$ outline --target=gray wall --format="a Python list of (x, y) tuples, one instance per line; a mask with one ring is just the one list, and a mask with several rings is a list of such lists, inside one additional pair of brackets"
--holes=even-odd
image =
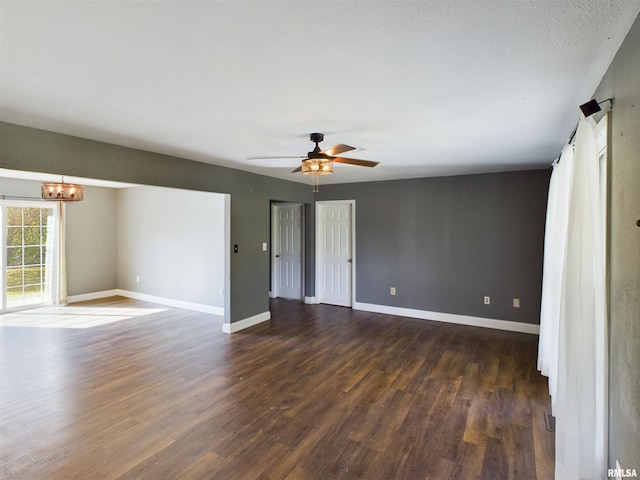
[[(415, 179), (357, 184), (323, 185), (318, 195), (320, 200), (352, 199), (356, 200), (356, 300), (360, 302), (529, 323), (539, 323), (543, 244), (546, 201), (550, 170)], [(513, 298), (520, 298), (521, 308), (513, 308)], [(483, 305), (484, 295), (491, 296), (491, 305)], [(397, 288), (395, 297), (389, 294), (391, 285)]]
[(66, 243), (68, 296), (110, 290), (117, 288), (117, 214), (116, 201), (117, 191), (113, 189), (87, 186), (85, 190), (85, 201), (66, 204)]
[[(230, 303), (225, 313), (232, 322), (268, 311), (269, 271), (269, 253), (262, 251), (261, 242), (270, 242), (270, 202), (274, 200), (306, 203), (307, 252), (313, 252), (314, 199), (355, 199), (357, 226), (357, 301), (533, 323), (537, 322), (539, 308), (542, 234), (548, 171), (524, 172), (340, 185), (324, 185), (314, 198), (310, 186), (202, 163), (0, 122), (0, 167), (231, 194), (231, 245), (238, 244), (240, 252), (231, 254), (231, 278)], [(306, 295), (314, 296), (314, 257), (306, 255)], [(520, 298), (522, 307), (515, 310), (511, 305), (513, 297)], [(489, 307), (482, 304), (484, 294), (493, 297)], [(398, 295), (390, 297), (388, 286), (396, 286)]]
[(125, 290), (211, 306), (224, 308), (224, 296), (220, 291), (224, 286), (224, 213), (224, 195), (156, 187), (134, 187), (119, 189), (118, 194), (118, 287)]
[[(225, 320), (235, 322), (269, 310), (269, 254), (261, 250), (262, 242), (270, 242), (270, 200), (310, 203), (314, 200), (311, 189), (308, 185), (271, 178), (241, 171), (164, 155), (6, 123), (0, 121), (0, 168), (4, 168), (110, 180), (139, 184), (172, 187), (200, 191), (227, 193), (231, 195), (231, 245), (239, 244), (239, 252), (230, 257), (230, 305), (225, 307)], [(307, 276), (313, 271), (312, 264), (307, 263)]]
[(599, 101), (613, 97), (615, 102), (611, 116), (611, 135), (609, 145), (610, 190), (609, 207), (609, 276), (610, 280), (609, 333), (609, 383), (610, 387), (609, 406), (609, 466), (614, 469), (616, 460), (620, 461), (622, 467), (640, 469), (640, 228), (635, 224), (640, 217), (640, 17), (638, 17), (618, 52), (595, 95)]

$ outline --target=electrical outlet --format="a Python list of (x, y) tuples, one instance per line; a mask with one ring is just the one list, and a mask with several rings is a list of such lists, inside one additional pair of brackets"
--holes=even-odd
[(140, 277), (138, 276), (136, 276), (136, 283), (139, 283), (140, 281)]
[(262, 251), (267, 251), (268, 245), (267, 247), (267, 242), (263, 242), (262, 245)]
[(520, 299), (518, 298), (513, 298), (513, 307), (516, 308), (520, 308)]
[(490, 296), (484, 296), (484, 303), (485, 305), (489, 305), (490, 303)]
[(390, 287), (390, 295), (396, 295), (396, 288), (394, 287)]

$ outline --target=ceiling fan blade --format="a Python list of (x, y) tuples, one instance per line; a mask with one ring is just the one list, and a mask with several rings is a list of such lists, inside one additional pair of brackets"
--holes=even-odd
[(300, 165), (299, 167), (291, 171), (291, 173), (297, 173), (302, 171), (302, 167)]
[(338, 144), (326, 150), (322, 150), (324, 151), (320, 152), (329, 156), (334, 156), (349, 151), (354, 150), (357, 148), (344, 144)]
[(261, 160), (280, 159), (304, 159), (308, 157), (306, 156), (250, 156), (245, 158), (248, 160)]
[(380, 163), (376, 161), (363, 160), (350, 158), (339, 157), (335, 157), (332, 161), (339, 163), (349, 164), (368, 167), (374, 167)]

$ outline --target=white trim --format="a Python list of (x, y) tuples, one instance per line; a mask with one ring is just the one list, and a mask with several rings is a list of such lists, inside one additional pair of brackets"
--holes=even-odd
[(224, 308), (220, 307), (201, 304), (162, 297), (136, 292), (118, 289), (76, 295), (68, 297), (68, 303), (72, 303), (109, 297), (114, 296), (122, 296), (128, 298), (145, 301), (167, 306), (220, 316), (224, 316)]
[(304, 303), (307, 304), (317, 304), (319, 303), (317, 297), (311, 297), (305, 296), (304, 299)]
[(108, 290), (68, 296), (67, 301), (69, 303), (74, 303), (93, 300), (111, 297), (121, 295), (120, 290), (115, 289), (111, 290)]
[(2, 226), (0, 236), (0, 266), (1, 270), (0, 275), (0, 312), (5, 312), (7, 309), (7, 302), (8, 298), (6, 285), (7, 285), (6, 251), (7, 239), (7, 229), (5, 225), (7, 215), (5, 202), (3, 200), (0, 204), (0, 226)]
[(230, 194), (224, 194), (225, 203), (224, 204), (225, 211), (224, 220), (224, 243), (225, 247), (224, 264), (224, 306), (223, 310), (224, 322), (230, 322), (231, 302), (231, 222), (231, 203), (232, 199)]
[(118, 290), (118, 295), (134, 299), (156, 303), (163, 305), (215, 315), (224, 316), (224, 308), (220, 307), (184, 301), (135, 292), (124, 290)]
[(277, 288), (276, 283), (276, 259), (274, 251), (276, 247), (277, 241), (279, 234), (277, 226), (277, 221), (276, 217), (277, 213), (277, 203), (272, 203), (270, 213), (271, 217), (270, 234), (270, 243), (268, 251), (270, 257), (271, 289), (269, 293), (269, 298), (276, 298)]
[[(611, 194), (608, 188), (610, 181), (609, 177), (610, 167), (610, 149), (608, 143), (611, 126), (610, 118), (611, 110), (597, 123), (599, 149), (600, 185), (602, 219), (601, 230), (603, 232), (604, 258), (605, 293), (605, 305), (606, 309), (605, 322), (605, 339), (609, 336), (607, 321), (610, 316), (609, 302), (610, 298), (610, 284), (607, 280), (607, 274), (610, 269), (610, 255), (608, 255), (610, 241), (607, 234), (610, 230), (610, 213), (609, 209)], [(605, 341), (603, 345), (603, 364), (601, 389), (597, 393), (603, 402), (602, 408), (605, 413), (609, 411), (610, 398), (608, 386), (609, 382), (609, 343)], [(609, 456), (609, 424), (605, 417), (601, 422), (602, 434), (601, 439), (603, 465), (603, 469)]]
[(228, 323), (227, 322), (223, 323), (222, 328), (223, 333), (231, 334), (269, 320), (271, 319), (270, 311), (267, 311), (241, 320), (236, 322)]
[(353, 308), (359, 310), (422, 319), (472, 326), (496, 329), (531, 334), (539, 334), (539, 325), (510, 321), (439, 312), (434, 312), (398, 307), (355, 302)]

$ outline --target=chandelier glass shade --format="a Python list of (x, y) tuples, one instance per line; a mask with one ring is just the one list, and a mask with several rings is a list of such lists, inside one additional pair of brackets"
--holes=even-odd
[(302, 161), (301, 170), (303, 174), (312, 176), (312, 186), (313, 192), (318, 192), (318, 177), (321, 175), (333, 174), (333, 162), (331, 159), (319, 158), (311, 158)]
[(333, 173), (333, 161), (328, 159), (308, 159), (302, 161), (302, 173), (308, 175), (327, 175)]

